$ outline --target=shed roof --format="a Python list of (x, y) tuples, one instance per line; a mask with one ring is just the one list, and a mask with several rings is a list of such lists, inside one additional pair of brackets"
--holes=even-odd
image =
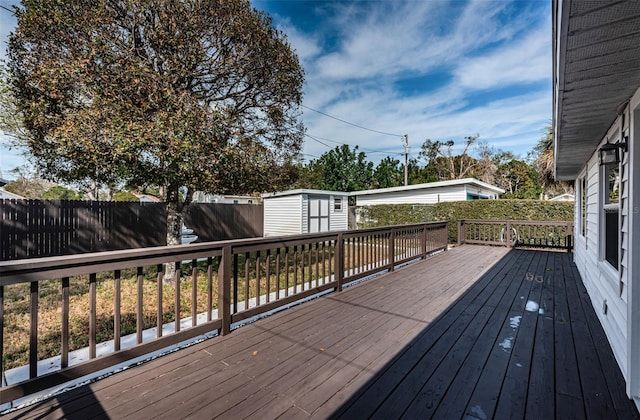
[(267, 198), (287, 196), (294, 195), (308, 194), (315, 195), (334, 195), (347, 196), (351, 193), (345, 192), (331, 191), (327, 190), (307, 189), (293, 189), (295, 190), (290, 190), (278, 192), (266, 193), (261, 194), (262, 198)]

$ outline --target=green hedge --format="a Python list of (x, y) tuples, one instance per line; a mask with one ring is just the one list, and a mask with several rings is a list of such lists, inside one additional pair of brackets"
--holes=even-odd
[(529, 200), (470, 200), (468, 201), (446, 202), (425, 205), (419, 204), (409, 204), (364, 206), (356, 208), (360, 216), (358, 228), (408, 224), (435, 221), (448, 221), (449, 242), (457, 242), (457, 221), (461, 219), (508, 220), (572, 221), (574, 217), (574, 202), (568, 202)]

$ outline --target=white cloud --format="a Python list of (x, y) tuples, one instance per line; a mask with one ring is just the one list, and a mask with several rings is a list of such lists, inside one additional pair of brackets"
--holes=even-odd
[(454, 72), (460, 86), (471, 89), (483, 89), (541, 81), (549, 79), (551, 64), (551, 54), (549, 48), (549, 39), (550, 27), (546, 24), (539, 27), (524, 38), (483, 56), (469, 58), (459, 65)]
[[(325, 23), (339, 33), (339, 42), (323, 52), (314, 51), (314, 58), (306, 62), (305, 105), (360, 125), (382, 131), (409, 135), (413, 155), (416, 156), (423, 141), (428, 138), (461, 142), (465, 136), (477, 133), (495, 147), (525, 155), (538, 140), (550, 118), (551, 106), (551, 90), (540, 86), (550, 79), (550, 11), (547, 6), (523, 7), (523, 3), (478, 1), (465, 2), (367, 2), (365, 7), (359, 2), (340, 7), (333, 22)], [(379, 135), (355, 128), (306, 110), (304, 120), (310, 134), (320, 136), (371, 149), (400, 153), (403, 149), (399, 138)], [(397, 86), (403, 78), (418, 79), (425, 83), (409, 95)], [(327, 146), (308, 139), (304, 152), (317, 157), (328, 150)], [(323, 45), (322, 33), (318, 31), (306, 35), (316, 40), (307, 42), (315, 46)], [(470, 92), (484, 92), (485, 103), (469, 97)], [(367, 154), (372, 161), (382, 158), (385, 154)], [(435, 84), (428, 85), (430, 76)]]

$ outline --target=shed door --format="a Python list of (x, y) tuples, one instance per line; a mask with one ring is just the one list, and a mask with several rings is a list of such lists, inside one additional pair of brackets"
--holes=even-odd
[(329, 197), (317, 196), (308, 196), (309, 216), (309, 226), (308, 233), (324, 232), (329, 231)]

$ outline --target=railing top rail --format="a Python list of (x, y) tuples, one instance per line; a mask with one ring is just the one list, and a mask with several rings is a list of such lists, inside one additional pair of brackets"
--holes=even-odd
[(337, 240), (339, 234), (358, 236), (379, 232), (426, 226), (441, 226), (447, 222), (431, 222), (427, 223), (382, 227), (349, 231), (337, 231), (287, 236), (253, 238), (179, 245), (110, 251), (5, 261), (0, 261), (0, 286), (65, 277), (161, 264), (172, 261), (182, 261), (209, 257), (220, 256), (224, 247), (231, 246), (233, 253), (238, 253), (294, 246), (325, 241)]
[(573, 224), (573, 221), (547, 221), (525, 220), (508, 220), (504, 219), (500, 220), (494, 220), (472, 219), (460, 219), (459, 221), (463, 223), (491, 224), (504, 224), (508, 222), (513, 225), (513, 224), (530, 225), (557, 225), (564, 226)]
[(367, 234), (376, 233), (394, 230), (410, 229), (414, 228), (429, 227), (439, 227), (446, 226), (448, 222), (446, 221), (437, 221), (433, 222), (417, 223), (412, 224), (400, 225), (390, 225), (386, 226), (369, 228), (347, 231), (343, 231), (345, 236), (358, 236), (363, 234)]

